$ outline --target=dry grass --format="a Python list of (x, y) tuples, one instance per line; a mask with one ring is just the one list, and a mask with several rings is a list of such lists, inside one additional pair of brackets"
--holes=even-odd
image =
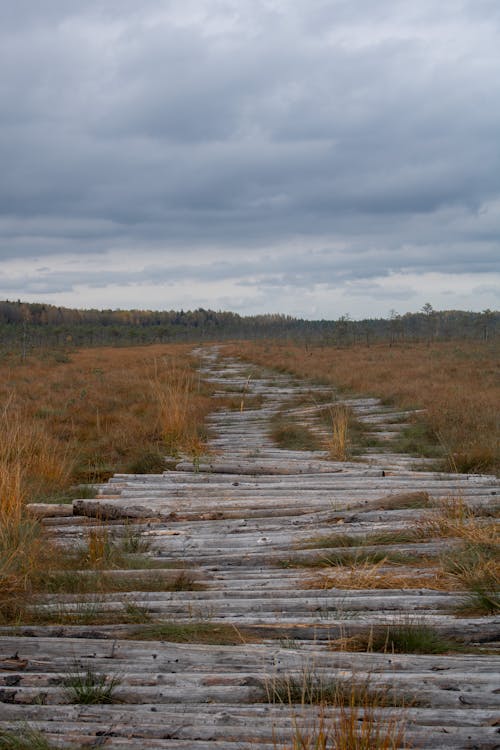
[(458, 586), (467, 593), (458, 613), (476, 615), (490, 615), (500, 612), (500, 532), (497, 520), (483, 517), (460, 498), (451, 497), (441, 502), (440, 506), (436, 513), (425, 515), (418, 523), (420, 530), (440, 538), (446, 537), (455, 539), (459, 542), (441, 557), (441, 569)]
[(350, 409), (344, 405), (340, 404), (329, 408), (329, 412), (331, 421), (330, 430), (330, 435), (327, 442), (328, 451), (331, 459), (341, 461), (346, 461), (349, 457), (349, 433)]
[(396, 493), (392, 495), (388, 495), (379, 499), (364, 504), (364, 509), (369, 510), (392, 510), (415, 509), (431, 507), (434, 503), (427, 492), (417, 491), (416, 492)]
[(197, 413), (198, 406), (193, 396), (197, 390), (198, 379), (195, 374), (186, 369), (179, 369), (170, 365), (170, 369), (166, 373), (166, 377), (161, 378), (157, 376), (151, 383), (152, 394), (158, 405), (161, 436), (166, 449), (170, 455), (177, 455), (180, 449), (186, 451), (195, 456), (202, 452), (203, 444)]
[[(268, 702), (290, 705), (291, 717), (290, 739), (280, 742), (275, 739), (274, 746), (283, 750), (403, 750), (411, 746), (405, 742), (405, 727), (406, 721), (404, 711), (397, 714), (389, 707), (405, 707), (412, 701), (382, 686), (372, 686), (369, 678), (359, 679), (355, 674), (348, 678), (328, 678), (305, 669), (301, 675), (277, 678), (268, 682), (265, 686)], [(311, 705), (319, 705), (318, 712), (311, 717), (311, 711), (304, 715), (304, 708)]]
[(307, 580), (305, 584), (306, 588), (339, 589), (417, 589), (424, 588), (434, 590), (449, 590), (454, 587), (452, 579), (449, 574), (439, 568), (422, 569), (414, 570), (410, 568), (404, 569), (388, 565), (386, 558), (376, 563), (362, 562), (349, 566), (341, 567), (335, 570), (335, 574), (327, 573), (317, 575)]
[[(102, 481), (114, 473), (143, 465), (151, 467), (151, 456), (183, 451), (195, 454), (201, 450), (204, 418), (211, 406), (209, 395), (195, 376), (187, 345), (82, 350), (73, 354), (71, 358), (46, 355), (24, 359), (5, 358), (0, 365), (0, 617), (12, 621), (22, 610), (22, 598), (38, 588), (41, 575), (49, 568), (50, 548), (42, 541), (40, 524), (26, 516), (25, 503), (60, 496), (74, 483)], [(88, 540), (88, 567), (105, 567), (112, 546), (105, 530), (94, 530)]]
[(368, 677), (360, 678), (355, 675), (338, 677), (335, 673), (331, 676), (306, 667), (299, 674), (280, 676), (266, 680), (263, 686), (267, 702), (288, 705), (297, 704), (302, 706), (307, 705), (330, 705), (336, 707), (347, 707), (368, 706), (372, 708), (391, 707), (400, 707), (406, 705), (410, 702), (406, 697), (388, 689), (387, 686), (373, 685)]
[(348, 707), (340, 706), (333, 716), (321, 708), (317, 719), (309, 726), (295, 717), (292, 721), (291, 739), (282, 743), (275, 741), (274, 745), (276, 749), (285, 750), (407, 750), (412, 747), (405, 739), (405, 717), (393, 715), (382, 719), (372, 707)]
[[(21, 361), (11, 358), (0, 363), (0, 404), (7, 404), (13, 401), (33, 428), (50, 437), (55, 473), (64, 456), (72, 464), (71, 481), (91, 483), (105, 480), (115, 471), (126, 471), (146, 454), (198, 450), (204, 433), (204, 417), (212, 407), (206, 386), (195, 376), (189, 345), (155, 346), (145, 347), (86, 349), (71, 354), (71, 359), (62, 362), (50, 355), (35, 357)], [(36, 493), (30, 492), (31, 500)]]
[[(366, 589), (425, 589), (464, 592), (463, 604), (457, 614), (485, 615), (496, 614), (500, 609), (500, 552), (498, 523), (482, 510), (474, 510), (460, 498), (448, 498), (440, 502), (435, 512), (426, 512), (420, 519), (416, 519), (411, 530), (379, 535), (375, 533), (357, 537), (344, 534), (338, 534), (312, 541), (310, 545), (322, 546), (329, 549), (327, 556), (295, 562), (312, 567), (336, 566), (334, 572), (327, 570), (307, 580), (305, 584), (307, 588)], [(406, 554), (400, 560), (390, 551), (384, 552), (384, 544), (415, 542), (418, 554), (418, 542), (436, 538), (454, 540), (440, 558), (415, 558), (417, 566), (412, 569), (410, 556)], [(377, 557), (372, 551), (363, 549), (363, 544), (382, 545)]]
[(15, 607), (18, 597), (29, 590), (32, 577), (39, 566), (42, 553), (41, 531), (38, 523), (26, 517), (24, 507), (32, 492), (38, 492), (48, 489), (61, 488), (69, 480), (71, 465), (66, 451), (62, 450), (59, 461), (57, 455), (56, 444), (49, 433), (31, 417), (13, 397), (6, 401), (0, 413), (0, 605), (10, 610)]
[(440, 501), (435, 513), (431, 514), (425, 514), (415, 522), (415, 530), (418, 535), (422, 536), (443, 538), (448, 537), (456, 538), (472, 544), (498, 544), (500, 540), (500, 532), (498, 521), (481, 518), (474, 509), (470, 506), (460, 497), (451, 497)]
[(492, 342), (444, 342), (432, 344), (411, 344), (396, 346), (378, 345), (371, 347), (355, 346), (347, 348), (272, 342), (274, 343), (238, 343), (225, 348), (231, 355), (242, 357), (263, 366), (272, 367), (356, 393), (371, 394), (402, 408), (425, 408), (425, 416), (417, 417), (425, 422), (434, 442), (440, 445), (449, 469), (461, 471), (500, 471), (500, 445), (495, 404), (500, 403), (500, 389), (498, 381), (498, 353)]

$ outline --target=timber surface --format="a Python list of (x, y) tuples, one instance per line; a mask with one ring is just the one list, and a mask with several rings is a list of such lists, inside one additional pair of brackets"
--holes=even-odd
[[(277, 449), (269, 434), (270, 419), (284, 407), (295, 420), (323, 432), (315, 399), (322, 389), (223, 357), (215, 346), (199, 351), (203, 377), (216, 383), (219, 396), (241, 398), (241, 410), (216, 409), (210, 420), (209, 456), (193, 461), (186, 458), (162, 475), (117, 475), (99, 489), (95, 499), (73, 501), (73, 509), (40, 507), (37, 511), (61, 546), (81, 543), (90, 528), (106, 519), (114, 535), (127, 535), (132, 525), (149, 544), (148, 558), (171, 568), (186, 566), (199, 588), (192, 591), (137, 591), (125, 594), (51, 596), (38, 602), (39, 611), (59, 610), (77, 615), (89, 606), (97, 624), (23, 626), (0, 635), (0, 728), (17, 728), (22, 721), (42, 730), (55, 745), (121, 748), (178, 748), (198, 750), (283, 747), (291, 731), (291, 717), (307, 726), (316, 709), (265, 702), (276, 678), (313, 675), (320, 680), (369, 680), (404, 698), (407, 741), (413, 748), (499, 749), (500, 657), (493, 653), (499, 641), (499, 617), (456, 617), (452, 611), (461, 601), (462, 593), (433, 588), (435, 570), (427, 564), (415, 567), (415, 554), (438, 559), (450, 542), (438, 539), (419, 544), (386, 543), (381, 549), (413, 557), (412, 567), (398, 566), (397, 571), (429, 576), (429, 585), (423, 588), (359, 589), (309, 587), (311, 580), (338, 570), (295, 565), (296, 558), (325, 558), (339, 550), (314, 549), (314, 538), (343, 533), (395, 532), (412, 527), (424, 510), (384, 510), (382, 499), (407, 493), (428, 493), (432, 501), (457, 495), (475, 507), (496, 504), (499, 483), (491, 476), (440, 474), (414, 468), (415, 458), (374, 448), (353, 462), (332, 462), (325, 453)], [(332, 642), (378, 625), (409, 621), (433, 624), (445, 634), (461, 636), (485, 652), (444, 655), (375, 654), (332, 650)], [(133, 640), (134, 625), (119, 615), (134, 608), (150, 623), (230, 625), (235, 636), (233, 645)], [(69, 673), (85, 669), (119, 678), (114, 704), (88, 706), (71, 703), (63, 684)], [(376, 399), (349, 399), (358, 417), (389, 443), (409, 415), (384, 408)], [(145, 575), (170, 579), (177, 571), (151, 569)], [(116, 615), (112, 625), (99, 625), (99, 613)], [(378, 709), (381, 720), (391, 720), (393, 709)], [(307, 395), (310, 403), (290, 405), (291, 399)]]

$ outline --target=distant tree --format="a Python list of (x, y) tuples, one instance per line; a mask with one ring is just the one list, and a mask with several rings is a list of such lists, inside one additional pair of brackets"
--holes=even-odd
[(435, 324), (436, 314), (434, 309), (432, 305), (428, 302), (423, 305), (420, 312), (424, 315), (425, 325), (425, 334), (427, 338), (427, 342), (429, 345), (434, 338), (435, 332)]
[(389, 315), (390, 346), (392, 346), (398, 340), (405, 337), (402, 336), (404, 328), (403, 327), (403, 320), (401, 315), (395, 310), (391, 308)]
[(484, 341), (488, 341), (490, 337), (491, 327), (495, 317), (493, 312), (487, 307), (480, 315), (480, 324), (482, 332), (482, 337)]
[(346, 345), (349, 343), (349, 335), (351, 327), (351, 318), (348, 312), (338, 318), (335, 325), (335, 337), (336, 341), (339, 346)]

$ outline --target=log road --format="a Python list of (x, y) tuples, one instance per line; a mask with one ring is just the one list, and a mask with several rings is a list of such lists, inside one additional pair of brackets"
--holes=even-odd
[[(406, 698), (404, 709), (377, 708), (381, 722), (401, 711), (404, 716), (408, 746), (425, 749), (500, 749), (499, 617), (455, 616), (464, 593), (432, 586), (437, 570), (427, 562), (444, 554), (451, 541), (435, 539), (414, 543), (391, 543), (391, 535), (411, 527), (426, 510), (392, 507), (385, 501), (412, 493), (427, 493), (432, 501), (458, 496), (474, 507), (494, 506), (499, 488), (495, 477), (436, 473), (414, 465), (415, 458), (390, 452), (390, 441), (410, 414), (388, 409), (375, 399), (349, 399), (358, 419), (376, 432), (382, 447), (369, 449), (355, 461), (332, 462), (324, 451), (280, 450), (270, 437), (270, 420), (283, 410), (321, 436), (326, 431), (317, 414), (321, 388), (225, 357), (217, 346), (199, 349), (201, 376), (216, 386), (215, 398), (241, 394), (241, 409), (216, 408), (209, 419), (210, 436), (207, 456), (193, 460), (187, 456), (161, 475), (118, 475), (96, 489), (96, 498), (75, 500), (72, 506), (33, 507), (57, 542), (68, 547), (82, 542), (90, 529), (106, 523), (117, 538), (135, 530), (148, 545), (147, 558), (164, 569), (149, 568), (142, 575), (170, 580), (183, 565), (196, 585), (193, 591), (138, 591), (100, 595), (56, 595), (40, 599), (39, 612), (83, 613), (85, 607), (92, 607), (93, 623), (24, 626), (0, 629), (0, 729), (15, 729), (25, 723), (42, 731), (56, 747), (150, 748), (228, 750), (283, 748), (289, 740), (293, 716), (307, 726), (316, 708), (265, 702), (275, 679), (311, 674), (321, 680), (365, 680)], [(397, 566), (382, 560), (379, 570), (430, 582), (419, 588), (345, 588), (339, 567), (314, 567), (311, 563), (346, 551), (344, 547), (314, 548), (315, 539), (336, 534), (362, 536), (375, 531), (387, 534), (387, 544), (362, 548), (402, 558)], [(349, 639), (379, 624), (423, 621), (448, 636), (460, 636), (470, 644), (469, 653), (425, 655), (349, 651)], [(150, 623), (209, 624), (216, 630), (230, 625), (236, 636), (234, 645), (133, 639), (135, 625), (119, 615), (134, 608)], [(118, 679), (113, 704), (83, 705), (71, 703), (63, 684), (71, 671), (88, 669)], [(113, 624), (99, 624), (99, 615), (116, 614)], [(131, 576), (130, 571), (114, 571), (115, 576)], [(428, 561), (419, 568), (419, 554)], [(344, 638), (345, 648), (333, 648)]]

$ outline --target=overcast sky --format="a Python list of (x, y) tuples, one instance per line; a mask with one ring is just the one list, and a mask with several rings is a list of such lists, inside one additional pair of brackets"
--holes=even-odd
[(117, 0), (3, 0), (0, 7), (0, 298), (42, 301), (74, 307), (184, 309), (203, 307), (241, 312), (283, 312), (304, 317), (373, 316), (418, 309), (427, 301), (438, 309), (499, 309), (500, 285), (500, 2), (494, 0)]

